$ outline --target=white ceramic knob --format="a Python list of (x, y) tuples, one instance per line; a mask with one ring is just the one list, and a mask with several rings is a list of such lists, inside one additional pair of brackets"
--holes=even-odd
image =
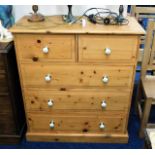
[(51, 107), (52, 107), (54, 103), (53, 100), (49, 99), (48, 102), (48, 106)]
[(53, 120), (52, 120), (49, 125), (52, 130), (55, 126), (55, 124)]
[(49, 51), (48, 47), (47, 46), (42, 49), (43, 53), (47, 54)]
[(99, 125), (100, 130), (101, 129), (105, 129), (105, 125), (102, 121)]
[(112, 51), (111, 50), (110, 48), (105, 48), (104, 52), (105, 52), (106, 55), (110, 55)]
[(106, 101), (103, 100), (101, 103), (101, 106), (103, 109), (107, 107), (107, 105)]
[(103, 83), (108, 83), (109, 81), (109, 77), (105, 75), (105, 77), (104, 75), (102, 79)]
[(50, 82), (52, 80), (52, 76), (50, 74), (46, 74), (48, 75), (45, 75), (45, 80), (46, 82)]

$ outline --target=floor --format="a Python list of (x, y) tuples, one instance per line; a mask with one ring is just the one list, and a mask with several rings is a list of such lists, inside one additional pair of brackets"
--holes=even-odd
[[(139, 119), (135, 112), (133, 102), (130, 114), (128, 129), (129, 133), (129, 142), (126, 144), (110, 144), (92, 143), (60, 143), (50, 142), (46, 143), (38, 142), (27, 142), (24, 138), (20, 144), (16, 145), (0, 145), (0, 149), (4, 148), (5, 149), (10, 149), (8, 148), (15, 149), (24, 149), (22, 148), (29, 149), (67, 149), (115, 149), (140, 149), (144, 147), (144, 140), (139, 138), (138, 135), (139, 123)], [(135, 87), (133, 95), (133, 99), (134, 101), (136, 88), (139, 78), (139, 73), (137, 73), (135, 83)], [(152, 114), (151, 120), (155, 120), (155, 118)]]

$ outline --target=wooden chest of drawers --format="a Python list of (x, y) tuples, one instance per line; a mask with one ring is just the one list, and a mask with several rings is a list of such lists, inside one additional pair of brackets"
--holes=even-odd
[(27, 139), (31, 141), (45, 141), (100, 142), (105, 142), (124, 143), (128, 141), (127, 127), (134, 81), (135, 72), (140, 35), (145, 33), (134, 18), (129, 17), (129, 25), (119, 26), (112, 26), (94, 25), (88, 22), (85, 28), (78, 24), (71, 25), (63, 24), (60, 17), (56, 16), (46, 18), (45, 22), (39, 23), (31, 23), (27, 22), (27, 17), (23, 17), (11, 30), (15, 35), (16, 55), (22, 88), (28, 127), (27, 135)]
[(25, 130), (25, 119), (23, 103), (21, 91), (20, 86), (18, 73), (14, 48), (12, 41), (11, 43), (0, 43), (0, 144), (6, 144), (19, 143), (22, 136)]

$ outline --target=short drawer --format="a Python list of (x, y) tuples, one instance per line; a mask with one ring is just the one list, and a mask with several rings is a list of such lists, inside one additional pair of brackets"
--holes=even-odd
[(29, 131), (32, 132), (49, 132), (54, 133), (59, 132), (80, 133), (105, 133), (103, 132), (109, 133), (107, 132), (112, 133), (110, 132), (120, 133), (124, 131), (125, 122), (125, 118), (123, 118), (123, 116), (98, 116), (92, 116), (94, 115), (89, 116), (77, 115), (78, 116), (62, 115), (51, 115), (46, 114), (42, 115), (38, 114), (28, 114), (28, 121)]
[(79, 38), (79, 61), (86, 62), (112, 62), (116, 61), (120, 63), (123, 62), (127, 62), (132, 61), (134, 62), (137, 56), (138, 41), (138, 37), (136, 36), (128, 36), (104, 35), (80, 35)]
[(92, 90), (70, 91), (65, 91), (41, 90), (37, 91), (37, 89), (26, 89), (24, 90), (25, 94), (25, 99), (26, 107), (27, 111), (45, 111), (50, 112), (57, 110), (72, 110), (77, 111), (75, 110), (86, 111), (84, 110), (100, 112), (109, 111), (119, 110), (122, 111), (127, 110), (128, 107), (130, 102), (130, 92), (128, 91), (123, 90), (118, 92), (117, 90), (115, 91), (112, 90), (108, 91), (101, 91), (97, 90), (91, 91)]
[(26, 34), (22, 35), (16, 35), (16, 47), (18, 58), (19, 60), (23, 60), (32, 62), (47, 61), (45, 62), (51, 61), (49, 62), (56, 61), (75, 61), (75, 39), (74, 35), (31, 35)]
[(53, 86), (60, 87), (60, 90), (65, 90), (67, 86), (68, 88), (69, 86), (76, 87), (86, 86), (89, 87), (103, 87), (116, 86), (131, 87), (132, 80), (133, 76), (133, 67), (131, 66), (113, 66), (93, 65), (55, 65), (37, 64), (31, 65), (33, 64), (22, 64), (21, 69), (23, 81), (24, 86), (40, 86), (48, 88)]

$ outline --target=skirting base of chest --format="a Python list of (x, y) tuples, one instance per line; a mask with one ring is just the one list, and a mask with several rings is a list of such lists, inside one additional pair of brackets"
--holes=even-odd
[(56, 133), (57, 134), (45, 133), (39, 133), (27, 132), (27, 134), (26, 136), (28, 141), (32, 141), (51, 142), (84, 142), (101, 143), (128, 143), (128, 136), (127, 132), (126, 134), (75, 134), (77, 133), (71, 134), (65, 134), (67, 133), (62, 134)]

